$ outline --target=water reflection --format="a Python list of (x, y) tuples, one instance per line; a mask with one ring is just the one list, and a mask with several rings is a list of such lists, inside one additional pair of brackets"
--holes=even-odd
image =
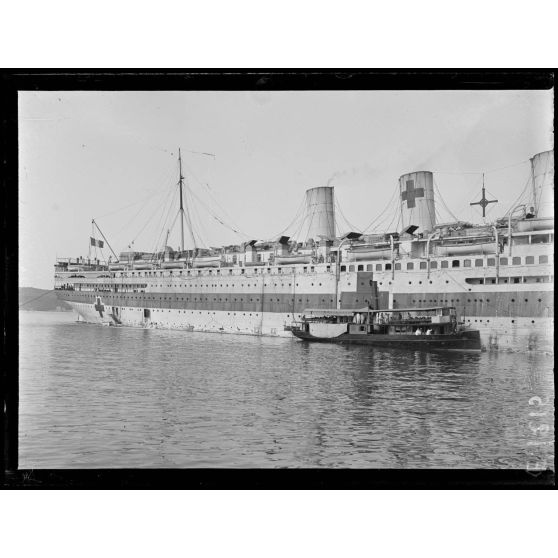
[[(20, 345), (20, 467), (415, 467), (524, 467), (529, 459), (545, 460), (553, 465), (553, 445), (527, 445), (541, 439), (541, 433), (533, 434), (533, 427), (548, 420), (548, 439), (553, 440), (553, 393), (552, 358), (537, 355), (432, 353), (302, 343), (294, 340), (89, 326), (43, 319), (22, 321)], [(528, 403), (533, 396), (541, 396), (546, 416), (530, 417), (538, 402)]]

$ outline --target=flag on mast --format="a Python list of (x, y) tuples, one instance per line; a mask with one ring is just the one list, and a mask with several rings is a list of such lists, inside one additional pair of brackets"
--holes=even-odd
[(96, 240), (95, 238), (91, 237), (90, 238), (90, 242), (91, 246), (95, 246), (101, 248), (105, 247), (104, 246), (104, 242), (101, 240)]

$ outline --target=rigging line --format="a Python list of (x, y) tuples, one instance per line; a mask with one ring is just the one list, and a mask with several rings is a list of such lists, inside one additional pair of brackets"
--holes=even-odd
[(129, 227), (131, 227), (131, 225), (143, 210), (146, 206), (147, 200), (145, 200), (144, 204), (143, 204), (132, 218), (127, 221), (119, 231), (116, 235), (120, 235), (123, 231)]
[[(332, 230), (333, 231), (333, 235), (335, 238), (335, 227), (338, 220), (338, 217), (336, 212), (334, 208), (334, 210), (332, 213), (326, 212), (327, 218), (327, 222), (328, 230)], [(335, 191), (333, 191), (333, 197), (335, 205), (338, 209), (339, 209), (338, 203), (339, 204), (337, 197), (335, 195)]]
[(248, 235), (242, 231), (232, 226), (224, 221), (224, 219), (218, 217), (192, 190), (189, 190), (190, 194), (203, 206), (210, 215), (224, 226), (234, 232), (240, 236), (241, 235), (248, 238)]
[[(436, 220), (436, 217), (435, 214), (433, 219), (432, 212), (432, 211), (429, 204), (427, 203), (425, 204), (427, 209), (430, 221), (431, 222), (435, 224)], [(435, 213), (435, 210), (434, 211)]]
[[(199, 248), (207, 248), (208, 246), (206, 239), (207, 239), (207, 232), (203, 228), (199, 213), (198, 208), (195, 204), (191, 204), (191, 219), (190, 217), (192, 239), (194, 243), (194, 247)], [(191, 195), (192, 193), (190, 190), (189, 192)]]
[(336, 197), (335, 200), (336, 206), (340, 213), (343, 218), (348, 225), (351, 230), (359, 232), (364, 232), (359, 227), (355, 227), (352, 223), (351, 224), (345, 216), (337, 199)]
[(300, 240), (302, 235), (302, 231), (305, 224), (308, 218), (308, 214), (303, 214), (301, 217), (300, 222), (293, 237), (294, 238), (298, 241), (302, 242), (305, 240)]
[(533, 171), (533, 188), (535, 192), (534, 197), (534, 205), (536, 208), (540, 207), (540, 203), (542, 202), (542, 197), (546, 178), (550, 164), (550, 157), (546, 157), (546, 163), (544, 172), (542, 175), (542, 179), (537, 197), (536, 180), (534, 174), (534, 168)]
[(302, 237), (304, 237), (303, 230), (308, 222), (308, 231), (310, 227), (311, 216), (307, 213), (309, 212), (303, 210), (301, 213), (298, 225), (296, 232), (296, 237), (303, 243), (306, 239)]
[(21, 307), (31, 302), (39, 299), (53, 292), (55, 292), (55, 289), (51, 289), (46, 292), (38, 296), (28, 300), (18, 305), (20, 306), (17, 307)]
[[(135, 220), (143, 208), (143, 205), (138, 212), (131, 218), (127, 220), (115, 235), (118, 238), (124, 231), (126, 229), (130, 227), (133, 220)], [(165, 195), (167, 196), (169, 195), (165, 189), (159, 191), (162, 195), (158, 203), (155, 207), (154, 213), (156, 213), (159, 207), (166, 202)]]
[(213, 195), (208, 183), (206, 182), (204, 183), (199, 180), (196, 175), (192, 170), (190, 166), (185, 163), (183, 163), (188, 170), (189, 174), (191, 174), (193, 178), (197, 181), (199, 185), (205, 187), (212, 200), (223, 212), (235, 227), (237, 228), (230, 215), (226, 210), (220, 203)]
[(392, 218), (392, 219), (389, 224), (387, 228), (386, 227), (386, 232), (390, 232), (391, 228), (392, 225), (395, 220), (396, 217), (398, 217), (398, 215), (399, 214), (395, 213)]
[(316, 213), (315, 208), (312, 212), (312, 214), (308, 216), (308, 227), (306, 233), (306, 234), (304, 237), (305, 240), (309, 238), (309, 234), (311, 230), (313, 222), (314, 222), (315, 214)]
[(180, 212), (179, 210), (176, 214), (174, 219), (170, 227), (168, 228), (169, 232), (169, 237), (173, 230), (177, 219), (180, 214)]
[[(164, 226), (168, 218), (168, 215), (172, 206), (174, 205), (174, 201), (176, 197), (177, 193), (176, 189), (172, 189), (175, 191), (169, 191), (167, 198), (162, 206), (162, 210), (156, 230), (159, 229), (160, 231), (158, 235), (152, 252), (157, 253), (159, 247), (159, 243), (164, 232), (165, 226)], [(163, 221), (163, 216), (165, 215), (166, 203), (168, 203), (170, 198), (170, 202), (167, 212), (167, 216)]]
[(194, 228), (194, 219), (195, 215), (196, 207), (192, 200), (192, 196), (193, 192), (190, 188), (186, 187), (184, 191), (185, 201), (185, 205), (186, 209), (184, 213), (188, 230), (190, 234), (190, 238), (193, 245), (191, 249), (194, 250), (201, 247), (201, 239), (199, 235), (195, 232)]
[(143, 232), (152, 220), (155, 215), (155, 213), (152, 213), (151, 215), (145, 223), (141, 230), (138, 233), (134, 238), (131, 242), (135, 242), (137, 239)]
[(160, 185), (156, 187), (157, 188), (147, 191), (150, 192), (148, 196), (137, 201), (105, 214), (94, 218), (96, 220), (112, 215), (143, 202), (147, 201), (147, 200), (161, 192), (168, 183), (168, 182), (173, 171), (172, 169), (165, 172), (167, 173), (162, 173), (165, 178), (162, 180), (157, 180), (156, 183)]
[(363, 232), (365, 232), (383, 215), (392, 204), (397, 193), (399, 189), (399, 182), (397, 182), (397, 186), (396, 187), (393, 191), (391, 196), (387, 204), (379, 215), (374, 218), (364, 229)]
[(442, 196), (439, 188), (435, 179), (433, 179), (433, 183), (438, 194), (440, 200), (445, 209), (446, 209), (452, 218), (456, 221), (458, 221), (457, 217), (454, 215), (445, 202), (444, 198)]
[(355, 227), (350, 223), (348, 221), (344, 215), (340, 211), (341, 217), (342, 215), (343, 220), (348, 228), (348, 231), (355, 231), (359, 232), (359, 229)]
[[(192, 235), (196, 234), (198, 241), (197, 246), (202, 247), (208, 248), (209, 247), (207, 231), (203, 225), (203, 221), (198, 210), (198, 208), (195, 204), (191, 204), (193, 209), (192, 222)], [(197, 221), (196, 233), (194, 233), (194, 219), (198, 220)], [(189, 192), (192, 196), (193, 193), (190, 189)]]
[[(167, 228), (167, 223), (168, 221), (172, 210), (175, 205), (177, 194), (176, 189), (172, 194), (169, 205), (166, 211), (166, 215), (162, 223), (161, 230), (161, 234), (164, 234), (164, 232), (168, 227)], [(163, 249), (165, 248), (164, 246)]]
[(490, 169), (482, 171), (463, 171), (459, 172), (451, 171), (438, 171), (440, 170), (430, 171), (436, 174), (462, 175), (479, 175), (491, 173), (510, 168), (524, 164), (530, 160), (528, 159), (519, 162), (504, 166)]
[(371, 232), (373, 231), (377, 231), (380, 227), (384, 227), (386, 225), (384, 225), (390, 217), (393, 219), (393, 216), (397, 214), (400, 210), (399, 203), (392, 212), (391, 214), (388, 214), (386, 210), (375, 219), (376, 222), (374, 226), (371, 230)]
[(158, 190), (153, 192), (147, 196), (147, 197), (132, 203), (110, 212), (97, 217), (94, 217), (95, 221), (115, 214), (119, 212), (134, 206), (140, 203), (144, 202), (153, 197), (159, 193), (160, 193), (160, 190)]
[[(190, 234), (193, 244), (192, 250), (196, 251), (197, 247), (193, 227), (192, 216), (190, 212), (190, 207), (194, 203), (190, 203), (186, 200), (185, 209), (183, 212), (183, 218), (185, 218)], [(192, 195), (192, 191), (188, 184), (188, 181), (185, 181), (184, 186), (184, 193), (185, 199), (187, 198), (188, 194)]]
[(290, 229), (290, 227), (294, 225), (301, 216), (302, 213), (304, 208), (304, 203), (305, 199), (303, 196), (301, 201), (302, 202), (300, 202), (294, 217), (287, 227), (280, 232), (275, 235), (274, 236), (274, 237), (278, 237), (282, 235)]
[[(377, 230), (380, 225), (389, 217), (387, 213), (387, 210), (389, 206), (386, 206), (383, 211), (374, 218), (365, 228), (363, 232), (367, 232), (368, 230), (373, 231)], [(391, 206), (391, 201), (390, 204)]]
[(513, 164), (507, 165), (502, 167), (494, 168), (484, 171), (485, 173), (486, 174), (514, 167), (524, 164), (530, 161), (530, 159), (527, 159)]
[(530, 185), (531, 179), (531, 174), (529, 171), (529, 175), (523, 188), (520, 194), (519, 195), (509, 208), (504, 215), (504, 217), (509, 215), (509, 214), (519, 203), (521, 201), (527, 190)]

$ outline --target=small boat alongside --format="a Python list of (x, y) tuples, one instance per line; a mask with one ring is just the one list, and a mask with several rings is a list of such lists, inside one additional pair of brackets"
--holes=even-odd
[(455, 307), (440, 306), (427, 308), (374, 310), (368, 308), (347, 310), (305, 310), (302, 320), (285, 327), (297, 337), (305, 341), (369, 345), (418, 350), (468, 351), (481, 351), (480, 333), (476, 330), (465, 328), (458, 321)]

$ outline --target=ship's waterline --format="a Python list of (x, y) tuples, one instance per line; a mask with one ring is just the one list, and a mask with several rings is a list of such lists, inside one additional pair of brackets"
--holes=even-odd
[[(216, 333), (292, 337), (292, 333), (284, 328), (301, 316), (290, 313), (279, 313), (267, 312), (261, 313), (237, 312), (182, 310), (153, 308), (149, 309), (126, 307), (118, 307), (119, 325), (131, 327), (172, 329)], [(530, 318), (515, 318), (492, 316), (467, 316), (464, 323), (479, 330), (483, 350), (499, 350), (524, 352), (528, 351), (553, 352), (554, 318), (539, 318), (535, 321)], [(116, 325), (111, 315), (114, 311), (113, 307), (103, 305), (104, 312), (99, 313), (99, 305), (69, 302), (73, 309), (85, 322), (109, 325)], [(147, 319), (146, 310), (150, 311)]]

